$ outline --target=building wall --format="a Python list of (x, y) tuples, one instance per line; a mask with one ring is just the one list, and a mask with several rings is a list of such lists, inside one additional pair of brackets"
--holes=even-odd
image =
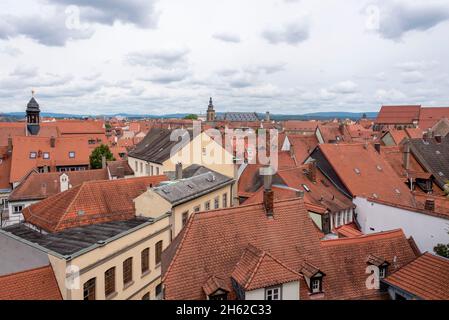
[(170, 219), (170, 223), (172, 227), (173, 239), (182, 229), (182, 217), (184, 212), (188, 212), (188, 218), (194, 212), (194, 208), (198, 206), (200, 207), (200, 211), (205, 211), (205, 202), (210, 201), (210, 209), (214, 211), (214, 199), (219, 196), (219, 208), (223, 208), (223, 194), (227, 193), (227, 207), (231, 207), (231, 185), (228, 185), (217, 190), (187, 202), (174, 207), (166, 200), (152, 190), (149, 190), (135, 199), (136, 214), (148, 217), (157, 217), (170, 211), (172, 212)]
[(14, 207), (18, 205), (22, 205), (24, 209), (29, 206), (40, 201), (13, 201), (15, 202), (10, 202), (8, 203), (9, 217), (7, 224), (8, 226), (14, 224), (18, 223), (24, 220), (23, 213), (17, 214), (14, 213), (13, 208)]
[(402, 229), (407, 237), (413, 236), (415, 241), (422, 252), (426, 251), (433, 252), (433, 248), (440, 243), (446, 244), (449, 243), (449, 220), (399, 208), (371, 202), (363, 198), (356, 198), (352, 201), (357, 205), (357, 219), (362, 229), (361, 231), (368, 234), (378, 232), (396, 229)]
[(383, 138), (382, 139), (382, 140), (386, 147), (387, 146), (396, 146), (396, 144), (393, 138), (390, 133), (386, 133), (388, 134), (385, 134)]
[[(49, 258), (53, 266), (62, 294), (65, 299), (79, 300), (83, 299), (83, 284), (92, 278), (96, 278), (96, 300), (102, 300), (106, 299), (104, 290), (105, 286), (104, 272), (115, 266), (115, 286), (117, 294), (112, 296), (110, 299), (118, 300), (135, 299), (140, 300), (145, 293), (150, 292), (151, 299), (156, 299), (155, 287), (160, 283), (161, 268), (160, 263), (156, 265), (155, 258), (155, 246), (158, 241), (163, 241), (163, 250), (170, 244), (170, 234), (169, 219), (165, 218), (131, 233), (123, 237), (109, 243), (102, 247), (97, 248), (73, 259), (68, 263), (63, 259), (54, 256)], [(79, 284), (78, 288), (67, 288), (65, 284), (66, 276), (66, 268), (70, 265), (80, 269)], [(123, 263), (129, 257), (133, 257), (133, 275), (131, 285), (124, 287), (123, 280)], [(141, 252), (146, 248), (150, 248), (150, 272), (143, 274), (141, 272)]]
[(130, 157), (128, 157), (128, 163), (130, 166), (134, 171), (134, 177), (151, 176), (161, 175), (164, 173), (164, 169), (163, 165), (158, 164)]
[[(295, 281), (295, 282), (286, 283), (281, 285), (282, 289), (282, 295), (281, 293), (282, 300), (299, 300), (300, 298), (299, 294), (300, 290), (299, 285), (299, 281)], [(245, 292), (245, 300), (265, 300), (265, 288), (260, 288), (262, 289), (258, 289)]]

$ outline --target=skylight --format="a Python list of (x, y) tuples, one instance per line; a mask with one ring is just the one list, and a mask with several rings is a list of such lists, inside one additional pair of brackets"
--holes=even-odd
[(382, 167), (379, 165), (377, 165), (377, 169), (378, 171), (382, 171)]
[(361, 172), (360, 169), (356, 168), (354, 170), (356, 174), (360, 175)]
[(311, 192), (310, 188), (305, 184), (302, 184), (302, 186), (306, 192)]

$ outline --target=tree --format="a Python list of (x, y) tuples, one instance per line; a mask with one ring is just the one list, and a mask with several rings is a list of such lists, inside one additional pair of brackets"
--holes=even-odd
[(103, 144), (96, 148), (95, 148), (90, 156), (90, 164), (92, 169), (98, 169), (102, 168), (102, 157), (105, 156), (107, 161), (114, 161), (115, 159), (112, 153), (107, 145)]
[(434, 252), (438, 255), (439, 255), (443, 257), (449, 258), (449, 244), (439, 244), (435, 247), (434, 248)]
[(185, 115), (184, 119), (193, 120), (198, 120), (198, 116), (195, 114), (190, 114), (186, 116)]

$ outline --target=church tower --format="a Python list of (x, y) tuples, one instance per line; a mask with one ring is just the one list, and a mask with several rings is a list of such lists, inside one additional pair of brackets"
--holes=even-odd
[(33, 135), (37, 135), (39, 133), (40, 129), (40, 109), (39, 105), (35, 99), (34, 97), (34, 93), (33, 91), (33, 95), (27, 106), (26, 112), (27, 122), (27, 134)]
[(213, 104), (212, 98), (211, 96), (209, 103), (207, 111), (207, 121), (210, 122), (215, 121), (215, 112)]

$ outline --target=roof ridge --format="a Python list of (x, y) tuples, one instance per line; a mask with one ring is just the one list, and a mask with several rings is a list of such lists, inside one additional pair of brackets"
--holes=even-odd
[[(257, 263), (250, 275), (250, 276), (246, 282), (245, 287), (246, 290), (250, 285), (262, 262), (266, 254), (266, 252), (250, 244), (252, 246), (258, 250), (262, 251), (261, 252)], [(257, 255), (259, 253), (254, 252), (253, 253)], [(239, 261), (237, 265), (241, 262)], [(248, 248), (248, 247), (245, 250), (245, 252)], [(245, 254), (244, 252), (243, 256)]]
[(85, 186), (86, 182), (83, 182), (83, 183), (73, 188), (70, 189), (68, 189), (73, 191), (73, 189), (78, 188), (78, 190), (74, 196), (73, 197), (70, 203), (66, 208), (61, 216), (61, 220), (60, 218), (54, 229), (57, 230), (63, 219), (67, 214), (75, 201), (78, 197), (80, 193), (84, 186)]
[(402, 230), (403, 229), (397, 229), (393, 230), (376, 233), (363, 235), (358, 237), (348, 238), (343, 238), (326, 240), (322, 240), (319, 245), (326, 246), (330, 246), (334, 245), (347, 244), (362, 243), (379, 238), (391, 238), (396, 237), (400, 235), (405, 236)]

